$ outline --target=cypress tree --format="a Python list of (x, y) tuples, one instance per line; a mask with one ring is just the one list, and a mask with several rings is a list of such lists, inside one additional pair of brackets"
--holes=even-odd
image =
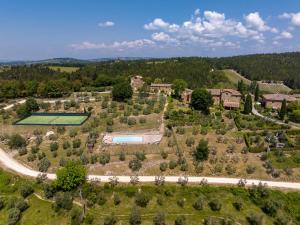
[(259, 99), (260, 91), (259, 86), (257, 83), (255, 90), (255, 101), (257, 102)]
[(250, 114), (252, 111), (252, 99), (250, 94), (248, 94), (246, 98), (245, 104), (244, 107), (244, 113), (246, 114)]
[(285, 98), (282, 103), (281, 108), (279, 113), (279, 117), (282, 121), (283, 120), (286, 114), (287, 110), (287, 103)]

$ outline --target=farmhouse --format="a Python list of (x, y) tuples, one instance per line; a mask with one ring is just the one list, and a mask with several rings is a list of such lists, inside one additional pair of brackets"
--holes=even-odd
[(138, 91), (144, 84), (143, 77), (139, 75), (135, 75), (131, 77), (131, 86), (134, 91)]
[(241, 97), (241, 93), (233, 89), (208, 89), (208, 90), (211, 94), (213, 98), (214, 102), (215, 105), (219, 105), (222, 101), (224, 107), (227, 108), (240, 108)]
[(284, 99), (288, 102), (286, 103), (288, 103), (299, 100), (300, 98), (296, 98), (298, 97), (298, 95), (294, 95), (278, 94), (266, 94), (262, 96), (262, 103), (264, 107), (270, 108), (277, 109), (281, 108), (282, 103)]
[(150, 91), (154, 93), (164, 93), (168, 95), (171, 95), (172, 93), (172, 84), (163, 83), (161, 84), (152, 83), (150, 86)]

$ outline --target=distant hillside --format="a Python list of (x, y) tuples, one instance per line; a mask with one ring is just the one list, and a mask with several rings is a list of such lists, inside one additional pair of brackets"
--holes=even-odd
[(283, 81), (288, 86), (295, 89), (300, 89), (300, 52), (292, 52), (294, 53), (270, 54), (260, 54), (240, 56), (228, 57), (214, 59), (210, 59), (213, 64), (219, 69), (233, 69), (245, 77), (251, 80), (279, 80)]
[[(258, 83), (261, 91), (268, 93), (289, 93), (292, 89), (283, 84), (270, 84), (260, 83), (260, 82)], [(234, 70), (226, 69), (227, 70), (223, 70), (225, 74), (229, 81), (235, 85), (237, 85), (239, 81), (243, 80), (243, 81), (246, 85), (250, 85), (252, 81), (244, 77), (235, 71)]]

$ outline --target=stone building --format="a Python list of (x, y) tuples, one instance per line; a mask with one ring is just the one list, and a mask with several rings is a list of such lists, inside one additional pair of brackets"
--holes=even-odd
[(145, 82), (143, 81), (143, 77), (139, 75), (135, 75), (131, 77), (131, 86), (133, 90), (133, 91), (137, 91), (142, 88)]
[(154, 93), (163, 93), (169, 95), (173, 94), (172, 93), (172, 84), (166, 84), (168, 83), (160, 84), (152, 83), (150, 86), (150, 91)]
[(241, 93), (233, 89), (208, 89), (208, 90), (211, 94), (213, 98), (214, 102), (215, 105), (219, 105), (222, 101), (224, 107), (227, 108), (233, 109), (236, 108), (240, 108), (241, 97), (242, 97)]
[(193, 90), (189, 89), (184, 89), (186, 90), (182, 92), (181, 97), (182, 101), (185, 103), (190, 103), (191, 101), (192, 94)]
[(288, 103), (295, 101), (300, 100), (300, 96), (299, 95), (295, 95), (279, 94), (266, 94), (262, 96), (262, 105), (267, 108), (280, 109), (283, 101), (285, 99), (287, 102)]

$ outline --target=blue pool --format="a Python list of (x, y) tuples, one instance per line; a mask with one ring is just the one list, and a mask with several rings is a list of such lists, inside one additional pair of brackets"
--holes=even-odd
[(113, 137), (112, 141), (114, 142), (112, 143), (130, 143), (143, 142), (143, 137), (139, 136), (115, 136), (117, 137)]

